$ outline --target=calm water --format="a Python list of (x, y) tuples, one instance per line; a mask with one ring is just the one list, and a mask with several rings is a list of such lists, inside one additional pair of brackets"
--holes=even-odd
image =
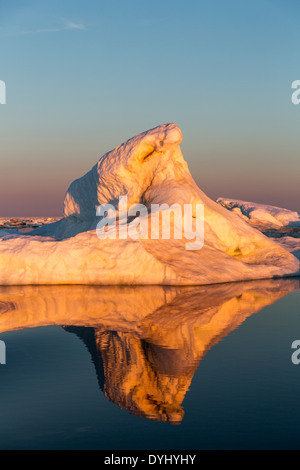
[(288, 280), (262, 281), (193, 288), (142, 287), (138, 288), (88, 287), (0, 287), (0, 339), (6, 343), (6, 365), (0, 365), (0, 449), (169, 449), (249, 449), (299, 448), (300, 404), (300, 365), (294, 365), (291, 360), (293, 340), (300, 339), (300, 302), (299, 279)]

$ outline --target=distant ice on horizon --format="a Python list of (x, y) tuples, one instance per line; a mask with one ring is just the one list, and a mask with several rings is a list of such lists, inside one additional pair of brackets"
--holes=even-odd
[(260, 228), (296, 227), (300, 227), (300, 214), (297, 212), (275, 206), (244, 201), (219, 197), (216, 202), (220, 204), (227, 209), (232, 211), (251, 224)]

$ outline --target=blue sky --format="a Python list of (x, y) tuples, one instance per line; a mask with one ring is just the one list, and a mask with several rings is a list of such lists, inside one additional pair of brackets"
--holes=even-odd
[(273, 204), (299, 210), (299, 147), (300, 107), (291, 103), (291, 82), (300, 78), (299, 61), (300, 30), (299, 25), (300, 2), (289, 0), (162, 0), (158, 1), (114, 0), (50, 0), (28, 1), (0, 0), (0, 79), (5, 81), (7, 89), (7, 105), (0, 105), (0, 216), (19, 215), (61, 215), (64, 195), (70, 182), (88, 171), (101, 155), (140, 132), (166, 122), (176, 122), (182, 130), (184, 138), (182, 145), (183, 154), (198, 185), (212, 198), (222, 196)]

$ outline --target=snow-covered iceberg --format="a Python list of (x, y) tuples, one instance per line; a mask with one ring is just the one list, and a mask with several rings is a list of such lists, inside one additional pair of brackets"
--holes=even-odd
[(232, 211), (254, 226), (260, 229), (265, 229), (272, 228), (279, 229), (282, 227), (288, 227), (292, 228), (296, 227), (300, 227), (300, 216), (298, 212), (270, 205), (261, 204), (233, 199), (230, 199), (219, 197), (216, 202), (220, 204), (227, 209)]
[[(182, 137), (180, 129), (174, 124), (165, 124), (138, 135), (104, 155), (86, 175), (72, 183), (67, 192), (64, 203), (64, 218), (57, 222), (44, 226), (25, 234), (7, 233), (0, 238), (0, 285), (39, 284), (156, 284), (172, 285), (205, 284), (288, 276), (299, 274), (299, 261), (295, 256), (251, 226), (240, 217), (209, 198), (198, 188), (189, 171), (180, 149)], [(188, 240), (183, 233), (182, 239), (141, 238), (101, 239), (97, 236), (96, 229), (99, 219), (95, 209), (100, 205), (109, 204), (116, 209), (117, 218), (116, 223), (124, 229), (129, 225), (129, 221), (120, 215), (119, 199), (122, 195), (127, 197), (127, 208), (141, 203), (150, 211), (153, 204), (176, 205), (183, 208), (185, 204), (191, 205), (195, 213), (198, 204), (204, 205), (204, 246), (197, 250), (186, 250)]]

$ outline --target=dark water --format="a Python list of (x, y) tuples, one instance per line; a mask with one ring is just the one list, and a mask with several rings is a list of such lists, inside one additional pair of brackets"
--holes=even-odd
[(294, 365), (291, 360), (293, 340), (300, 339), (300, 302), (299, 279), (288, 280), (262, 281), (193, 288), (172, 288), (150, 287), (146, 288), (48, 287), (0, 287), (0, 339), (6, 343), (6, 365), (0, 365), (0, 449), (146, 449), (299, 449), (300, 401), (300, 365)]

